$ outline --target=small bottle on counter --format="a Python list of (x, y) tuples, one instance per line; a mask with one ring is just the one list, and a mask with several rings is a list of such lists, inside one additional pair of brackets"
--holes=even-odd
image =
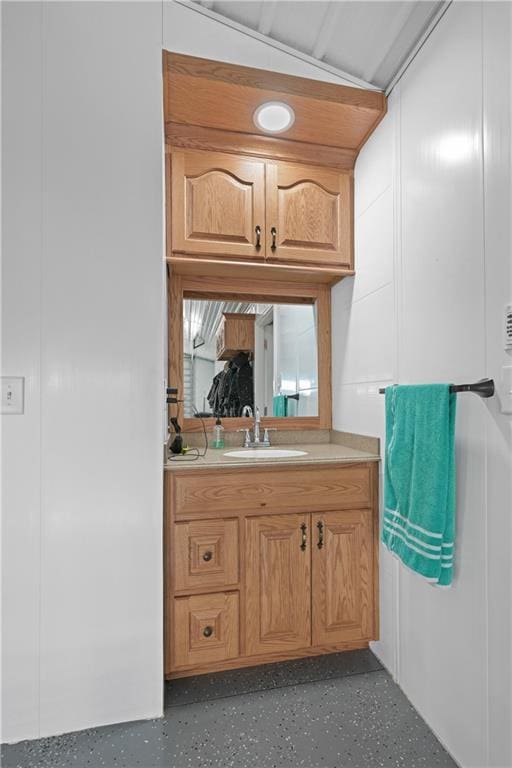
[(213, 448), (224, 448), (224, 428), (221, 423), (220, 417), (217, 417), (213, 432)]

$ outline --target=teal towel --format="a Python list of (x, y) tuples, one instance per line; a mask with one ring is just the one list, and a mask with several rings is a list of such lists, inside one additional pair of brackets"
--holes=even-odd
[(287, 414), (287, 400), (285, 395), (277, 395), (273, 397), (273, 417), (285, 417)]
[(436, 585), (448, 586), (452, 583), (455, 534), (455, 497), (456, 493), (454, 433), (455, 429), (456, 395), (450, 392), (450, 386), (446, 384), (388, 387), (385, 394), (386, 416), (385, 505), (383, 520), (382, 541), (404, 564)]

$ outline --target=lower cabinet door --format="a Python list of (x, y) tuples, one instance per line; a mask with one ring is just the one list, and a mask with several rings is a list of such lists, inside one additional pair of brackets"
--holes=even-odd
[(178, 598), (174, 602), (173, 639), (172, 651), (173, 669), (195, 665), (203, 665), (237, 657), (239, 653), (239, 595), (235, 592), (227, 592)]
[(245, 615), (246, 637), (246, 654), (251, 655), (290, 651), (311, 645), (311, 567), (310, 514), (289, 514), (246, 518), (246, 598)]
[(330, 512), (312, 515), (312, 646), (371, 639), (374, 631), (372, 517), (371, 509), (350, 511)]

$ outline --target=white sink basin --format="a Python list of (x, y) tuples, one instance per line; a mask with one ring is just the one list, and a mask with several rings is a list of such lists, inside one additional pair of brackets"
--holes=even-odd
[(234, 458), (238, 458), (255, 459), (253, 458), (263, 459), (288, 458), (307, 455), (307, 452), (299, 450), (272, 448), (250, 448), (225, 452), (224, 456)]

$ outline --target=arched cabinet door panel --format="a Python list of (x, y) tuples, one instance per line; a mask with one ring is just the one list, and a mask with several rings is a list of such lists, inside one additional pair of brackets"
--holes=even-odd
[(273, 260), (345, 267), (352, 268), (352, 174), (326, 169), (282, 163), (268, 163), (266, 171), (266, 211), (267, 257)]
[(263, 162), (236, 156), (205, 152), (198, 153), (177, 151), (172, 153), (171, 162), (172, 184), (172, 251), (194, 254), (217, 254), (254, 259), (264, 258), (264, 189), (265, 167)]

